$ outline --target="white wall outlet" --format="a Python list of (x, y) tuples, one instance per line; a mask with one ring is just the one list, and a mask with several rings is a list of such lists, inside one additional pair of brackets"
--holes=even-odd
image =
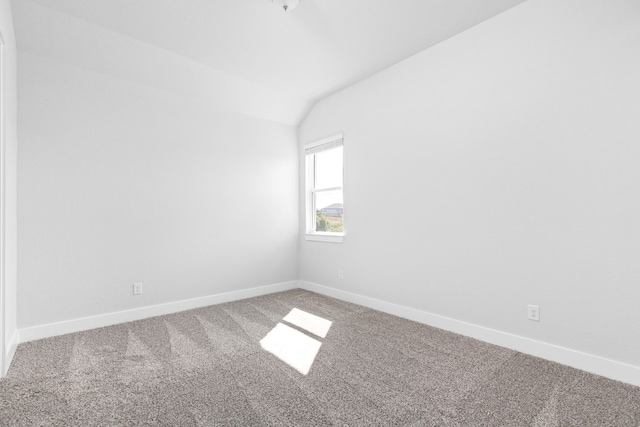
[(540, 315), (539, 306), (535, 305), (528, 305), (528, 319), (531, 320), (536, 321), (540, 321)]
[(339, 270), (339, 279), (342, 280), (344, 279), (344, 274), (343, 270)]
[(134, 295), (138, 295), (142, 294), (142, 283), (134, 283), (133, 286), (133, 293)]

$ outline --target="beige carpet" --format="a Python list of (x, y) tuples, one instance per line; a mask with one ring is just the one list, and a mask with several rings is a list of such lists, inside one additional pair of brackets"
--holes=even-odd
[(20, 345), (7, 378), (0, 380), (0, 424), (25, 426), (160, 425), (187, 426), (275, 425), (308, 426), (322, 425), (357, 426), (640, 426), (640, 388), (634, 387), (362, 307), (301, 290), (294, 290)]

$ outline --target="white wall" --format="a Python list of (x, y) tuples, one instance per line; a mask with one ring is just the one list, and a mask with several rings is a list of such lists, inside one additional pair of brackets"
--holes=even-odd
[[(640, 367), (640, 175), (640, 3), (634, 0), (530, 0), (509, 11), (319, 102), (299, 129), (300, 145), (341, 131), (345, 136), (345, 241), (342, 245), (300, 241), (300, 279), (377, 299)], [(526, 319), (526, 304), (540, 305), (541, 323)], [(344, 270), (344, 280), (337, 279), (340, 268)]]
[[(277, 283), (297, 279), (297, 151), (294, 127), (223, 110), (210, 109), (196, 100), (25, 53), (18, 54), (18, 124), (21, 142), (18, 163), (19, 272), (18, 324), (21, 328)], [(132, 296), (132, 283), (143, 282), (144, 295)]]
[(3, 247), (4, 261), (4, 301), (0, 302), (4, 305), (4, 341), (0, 347), (5, 353), (0, 359), (4, 361), (4, 366), (0, 366), (0, 376), (4, 375), (17, 345), (17, 260), (16, 189), (17, 142), (16, 121), (17, 112), (16, 99), (16, 75), (17, 57), (10, 1), (6, 0), (0, 0), (0, 33), (4, 42), (3, 50), (2, 91), (3, 146), (4, 196), (4, 219), (5, 223)]

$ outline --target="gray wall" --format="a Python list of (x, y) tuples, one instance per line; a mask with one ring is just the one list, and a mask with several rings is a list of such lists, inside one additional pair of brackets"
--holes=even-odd
[[(638, 366), (640, 358), (640, 317), (636, 306), (640, 300), (640, 81), (640, 5), (634, 0), (532, 0), (319, 102), (299, 128), (300, 145), (340, 132), (345, 135), (345, 237), (343, 245), (300, 240), (300, 279)], [(540, 305), (541, 323), (526, 320), (526, 304)], [(344, 280), (339, 280), (338, 271), (344, 269)]]
[[(18, 71), (20, 152), (18, 158), (19, 272), (18, 324), (20, 328), (295, 280), (297, 276), (298, 197), (297, 192), (297, 151), (294, 127), (228, 111), (212, 109), (189, 98), (21, 52)], [(132, 283), (143, 282), (144, 295), (132, 296)]]

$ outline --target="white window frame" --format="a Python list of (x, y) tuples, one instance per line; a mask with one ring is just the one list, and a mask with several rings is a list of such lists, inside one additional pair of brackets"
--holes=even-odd
[[(305, 240), (335, 243), (342, 243), (344, 238), (345, 232), (321, 232), (315, 231), (316, 215), (315, 199), (314, 195), (319, 192), (324, 192), (340, 190), (343, 192), (343, 204), (344, 202), (344, 179), (342, 186), (337, 187), (317, 189), (313, 188), (315, 172), (315, 165), (313, 162), (313, 154), (326, 150), (340, 146), (344, 146), (344, 138), (342, 133), (304, 145), (304, 152), (305, 176), (305, 192), (306, 206), (305, 204), (306, 229)], [(344, 153), (343, 155), (343, 171), (344, 169)], [(343, 228), (344, 226), (344, 213), (343, 215)]]

